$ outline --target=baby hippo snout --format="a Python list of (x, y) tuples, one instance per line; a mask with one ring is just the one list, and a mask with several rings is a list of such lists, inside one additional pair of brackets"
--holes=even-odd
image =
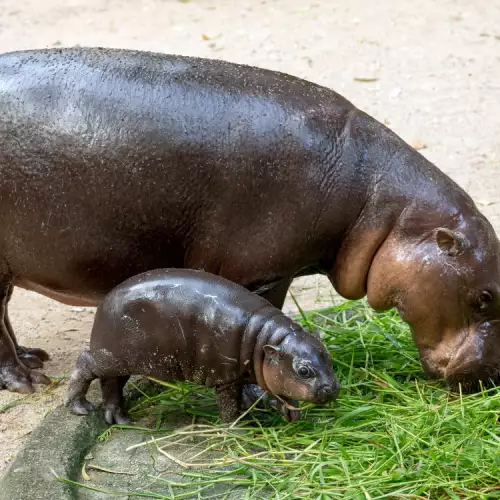
[(336, 400), (338, 396), (340, 388), (339, 384), (336, 378), (329, 384), (324, 384), (319, 388), (318, 393), (318, 398), (317, 402), (321, 404), (325, 404)]

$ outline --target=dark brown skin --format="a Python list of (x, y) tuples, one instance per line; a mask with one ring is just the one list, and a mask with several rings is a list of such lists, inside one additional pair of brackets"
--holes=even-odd
[(217, 402), (222, 422), (231, 422), (239, 416), (242, 409), (243, 384), (258, 384), (262, 389), (287, 401), (295, 399), (324, 404), (337, 398), (339, 386), (333, 371), (331, 356), (318, 338), (305, 330), (264, 299), (225, 279), (198, 270), (176, 269), (163, 269), (146, 272), (129, 279), (111, 291), (97, 310), (91, 336), (90, 348), (80, 355), (68, 387), (67, 405), (77, 414), (85, 414), (94, 406), (85, 399), (90, 382), (100, 377), (107, 423), (123, 424), (129, 421), (124, 409), (122, 389), (130, 375), (143, 375), (166, 381), (187, 380), (216, 388)]
[[(8, 294), (12, 285), (34, 290), (71, 305), (99, 305), (110, 290), (125, 279), (146, 270), (164, 267), (198, 268), (225, 277), (265, 297), (281, 309), (290, 281), (298, 275), (326, 273), (340, 295), (354, 300), (365, 296), (377, 311), (396, 306), (410, 325), (426, 371), (434, 375), (469, 383), (497, 376), (500, 370), (500, 244), (490, 224), (460, 187), (391, 131), (330, 89), (281, 73), (219, 61), (120, 50), (74, 48), (22, 52), (0, 55), (0, 282), (0, 318), (6, 314)], [(31, 391), (33, 382), (48, 381), (31, 369), (42, 362), (16, 355), (12, 333), (5, 324), (0, 339), (0, 384), (11, 390)]]

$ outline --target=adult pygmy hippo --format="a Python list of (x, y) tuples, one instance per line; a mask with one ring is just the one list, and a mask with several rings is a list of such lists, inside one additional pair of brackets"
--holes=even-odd
[(92, 380), (100, 377), (107, 423), (123, 424), (129, 421), (124, 409), (122, 390), (130, 375), (137, 374), (148, 376), (165, 381), (188, 380), (216, 388), (217, 402), (222, 422), (232, 422), (240, 413), (243, 394), (243, 382), (257, 384), (269, 393), (280, 396), (286, 401), (292, 398), (317, 403), (325, 403), (337, 398), (338, 384), (333, 372), (331, 357), (319, 339), (307, 332), (264, 299), (225, 279), (197, 270), (160, 269), (143, 273), (127, 280), (112, 290), (97, 311), (91, 336), (90, 349), (83, 352), (77, 360), (76, 368), (69, 383), (67, 403), (75, 413), (85, 414), (94, 406), (86, 400), (85, 395)]
[(377, 311), (395, 306), (410, 325), (426, 371), (453, 381), (472, 381), (498, 375), (500, 367), (500, 291), (499, 242), (490, 224), (460, 187), (391, 131), (331, 90), (285, 74), (221, 61), (123, 50), (74, 48), (18, 52), (0, 55), (0, 317), (4, 318), (0, 340), (0, 384), (11, 390), (30, 391), (34, 382), (47, 380), (33, 369), (40, 365), (46, 354), (17, 347), (7, 314), (7, 300), (14, 284), (73, 305), (98, 305), (112, 288), (129, 277), (151, 269), (166, 267), (199, 268), (224, 277), (268, 298), (275, 307), (281, 307), (293, 276), (326, 272), (336, 290), (347, 299), (366, 297)]

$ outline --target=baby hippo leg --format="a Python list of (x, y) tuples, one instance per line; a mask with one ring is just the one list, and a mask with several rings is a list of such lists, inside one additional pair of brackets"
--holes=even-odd
[(101, 378), (101, 387), (103, 399), (103, 404), (105, 412), (105, 419), (108, 424), (112, 425), (115, 423), (119, 425), (127, 425), (131, 423), (131, 420), (124, 408), (123, 389), (129, 378), (129, 376), (118, 376), (120, 377)]
[(70, 408), (73, 412), (79, 415), (86, 415), (90, 411), (94, 410), (95, 406), (86, 399), (86, 394), (92, 381), (99, 377), (92, 372), (93, 360), (90, 350), (85, 350), (80, 355), (77, 360), (75, 369), (69, 381), (66, 402), (66, 406)]
[(220, 415), (221, 421), (223, 423), (230, 423), (240, 416), (242, 397), (242, 384), (238, 383), (216, 387), (216, 400)]

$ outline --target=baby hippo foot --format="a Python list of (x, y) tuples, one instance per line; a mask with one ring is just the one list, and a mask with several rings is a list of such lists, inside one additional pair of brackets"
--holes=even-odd
[(300, 419), (300, 411), (289, 408), (289, 406), (296, 407), (297, 403), (296, 401), (283, 399), (280, 401), (274, 396), (264, 391), (260, 386), (253, 384), (244, 385), (242, 397), (242, 406), (244, 410), (249, 409), (262, 395), (262, 398), (256, 406), (258, 408), (267, 409), (274, 408), (278, 410), (286, 421), (295, 421)]
[(243, 387), (242, 396), (242, 409), (246, 411), (260, 398), (262, 397), (255, 407), (262, 409), (268, 409), (275, 405), (276, 408), (276, 400), (259, 386), (254, 384), (248, 384)]
[(130, 376), (118, 376), (120, 377), (102, 378), (100, 380), (103, 399), (103, 404), (105, 412), (105, 420), (110, 425), (116, 424), (121, 425), (129, 425), (132, 421), (124, 408), (123, 389)]
[(12, 392), (16, 392), (20, 393), (29, 394), (35, 391), (33, 384), (41, 384), (50, 385), (51, 381), (48, 377), (38, 371), (32, 370), (17, 361), (16, 362), (0, 364), (0, 388), (4, 388)]
[(116, 424), (121, 425), (129, 425), (133, 422), (127, 413), (124, 408), (119, 405), (109, 405), (109, 404), (105, 406), (105, 421), (110, 425)]
[(77, 415), (87, 415), (91, 411), (95, 410), (96, 406), (87, 400), (85, 397), (81, 396), (82, 397), (77, 397), (73, 399), (66, 402), (66, 406), (74, 413)]
[(21, 346), (16, 346), (16, 352), (18, 357), (22, 363), (26, 366), (31, 369), (35, 369), (42, 368), (44, 363), (50, 359), (49, 354), (45, 351), (41, 349), (33, 348), (28, 348)]

